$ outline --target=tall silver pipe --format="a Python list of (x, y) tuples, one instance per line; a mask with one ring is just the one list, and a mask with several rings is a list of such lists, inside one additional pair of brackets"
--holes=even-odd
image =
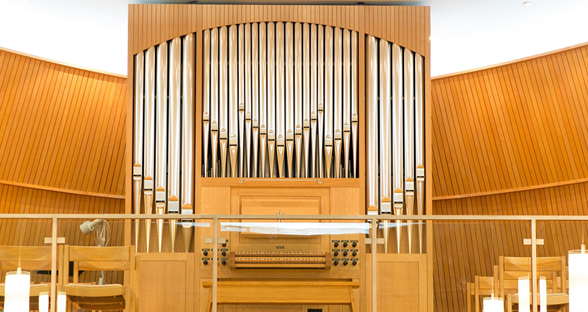
[[(193, 212), (194, 200), (193, 188), (194, 174), (194, 142), (193, 138), (194, 128), (194, 111), (195, 65), (195, 34), (189, 34), (184, 37), (183, 41), (182, 96), (182, 165), (181, 188), (181, 200), (182, 206), (180, 211), (184, 214), (188, 214)], [(189, 242), (191, 235), (191, 230), (190, 223), (182, 222), (184, 241)], [(170, 220), (170, 234), (172, 238), (172, 252), (174, 251), (175, 241), (175, 227), (171, 222), (176, 220)], [(190, 247), (186, 247), (185, 249), (186, 253)]]
[(353, 152), (353, 172), (352, 176), (357, 178), (358, 174), (358, 153), (359, 149), (358, 142), (358, 130), (359, 132), (358, 123), (359, 118), (358, 113), (358, 33), (353, 30), (351, 40), (351, 120), (351, 129)]
[(308, 22), (303, 25), (303, 60), (303, 75), (302, 81), (303, 95), (302, 99), (303, 111), (302, 116), (303, 120), (304, 162), (304, 168), (303, 173), (298, 177), (310, 177), (309, 171), (310, 143), (310, 132), (311, 116), (310, 111), (311, 93), (310, 88), (311, 84), (310, 65), (310, 28)]
[(334, 48), (333, 43), (333, 27), (329, 26), (325, 26), (325, 49), (324, 47), (325, 61), (324, 88), (325, 92), (324, 111), (324, 138), (325, 178), (331, 178), (331, 170), (332, 165), (334, 137), (333, 132), (333, 52)]
[(379, 70), (380, 76), (379, 85), (380, 95), (379, 118), (379, 134), (380, 142), (379, 146), (380, 176), (380, 213), (391, 214), (392, 202), (392, 191), (391, 180), (392, 176), (391, 167), (392, 146), (391, 137), (392, 128), (391, 121), (391, 74), (390, 70), (391, 66), (390, 43), (384, 40), (379, 40)]
[[(236, 147), (238, 151), (237, 168), (238, 166), (238, 176), (243, 178), (244, 168), (244, 149), (245, 135), (244, 131), (245, 127), (245, 93), (246, 95), (245, 86), (245, 57), (244, 44), (245, 40), (244, 35), (245, 24), (241, 24), (237, 26), (238, 31), (236, 52), (238, 59), (238, 66), (237, 68), (238, 74), (238, 134), (235, 130), (238, 138), (238, 142)], [(234, 79), (237, 79), (236, 75)]]
[(298, 178), (303, 177), (301, 168), (302, 162), (302, 153), (303, 107), (303, 100), (302, 96), (303, 92), (303, 81), (302, 79), (303, 75), (302, 52), (303, 45), (302, 42), (302, 24), (296, 22), (294, 32), (294, 43), (295, 51), (294, 55), (295, 61), (295, 78), (294, 86), (295, 94), (294, 98), (295, 104), (294, 136), (295, 140), (295, 173), (291, 176)]
[(378, 120), (378, 58), (377, 41), (375, 37), (368, 35), (366, 42), (366, 96), (367, 130), (367, 147), (366, 151), (367, 167), (366, 176), (367, 190), (366, 194), (367, 202), (367, 215), (378, 215), (378, 178), (377, 174), (378, 158), (377, 124)]
[[(421, 215), (425, 214), (425, 202), (424, 200), (425, 194), (424, 190), (425, 186), (425, 161), (424, 154), (425, 148), (424, 143), (424, 94), (423, 75), (424, 71), (423, 62), (423, 57), (420, 55), (415, 53), (415, 153), (416, 175), (416, 180), (417, 214)], [(418, 221), (419, 241), (419, 251), (422, 255), (423, 249), (423, 228), (422, 221)]]
[[(144, 165), (143, 171), (144, 181), (145, 214), (150, 215), (153, 211), (153, 193), (155, 169), (154, 167), (155, 145), (155, 52), (155, 47), (152, 47), (147, 50), (145, 58), (146, 58), (145, 73), (146, 77), (145, 84), (145, 116)], [(149, 249), (151, 223), (151, 219), (146, 219), (146, 235), (147, 253)]]
[(275, 177), (275, 163), (276, 141), (276, 64), (275, 50), (276, 48), (275, 39), (275, 23), (267, 23), (267, 99), (267, 103), (268, 145), (268, 155), (269, 177)]
[(317, 106), (318, 97), (317, 90), (319, 90), (317, 72), (318, 68), (317, 41), (317, 24), (311, 24), (310, 40), (311, 72), (310, 77), (311, 81), (310, 92), (310, 113), (311, 151), (310, 177), (318, 177), (317, 166), (318, 168), (317, 145), (317, 139), (318, 105)]
[(218, 31), (216, 27), (211, 30), (210, 42), (211, 50), (211, 58), (210, 65), (211, 63), (210, 76), (210, 103), (211, 147), (211, 177), (218, 177), (218, 169), (217, 162), (218, 164), (219, 136), (219, 92), (220, 94), (219, 85), (219, 46)]
[(341, 178), (340, 172), (341, 162), (341, 156), (343, 145), (342, 139), (343, 133), (343, 107), (342, 74), (343, 66), (342, 61), (343, 47), (342, 28), (334, 27), (334, 60), (333, 77), (334, 84), (333, 91), (334, 89), (333, 98), (334, 99), (333, 106), (333, 130), (334, 140), (333, 144), (334, 152), (334, 163), (333, 170), (335, 178)]
[(231, 171), (230, 177), (237, 177), (238, 157), (239, 141), (238, 130), (240, 114), (242, 106), (238, 97), (238, 42), (237, 31), (238, 29), (236, 25), (232, 25), (229, 29), (229, 39), (228, 43), (229, 51), (229, 76), (228, 80), (229, 84), (229, 99), (228, 103), (229, 107), (229, 152)]
[(227, 34), (227, 27), (220, 27), (219, 36), (219, 134), (221, 171), (220, 176), (226, 178), (227, 170), (228, 133), (229, 130), (228, 117), (228, 104), (229, 106), (228, 97), (228, 68), (227, 61), (228, 63)]
[(210, 30), (204, 30), (203, 39), (203, 59), (204, 57), (203, 66), (203, 101), (202, 105), (203, 119), (203, 155), (204, 165), (203, 176), (208, 177), (209, 164), (208, 163), (210, 132), (210, 62)]
[(288, 177), (293, 177), (294, 135), (294, 121), (295, 117), (294, 110), (294, 72), (293, 25), (289, 22), (285, 24), (285, 91), (286, 95), (285, 100), (286, 124), (285, 132), (286, 136), (286, 165)]
[[(404, 160), (403, 139), (403, 113), (402, 92), (403, 82), (402, 48), (393, 43), (392, 53), (393, 61), (392, 67), (393, 99), (392, 103), (393, 137), (393, 178), (394, 200), (394, 208), (395, 214), (399, 216), (403, 214), (404, 191), (403, 180), (403, 164)], [(397, 245), (398, 253), (400, 253), (401, 231), (401, 222), (397, 219)]]
[(284, 74), (284, 26), (283, 22), (276, 22), (276, 89), (275, 87), (276, 94), (276, 146), (278, 170), (278, 174), (281, 179), (285, 177), (284, 167), (285, 149), (286, 138), (285, 127), (286, 112), (285, 109), (285, 96), (284, 92), (285, 87)]
[[(181, 92), (182, 64), (181, 59), (182, 45), (182, 41), (179, 37), (171, 40), (170, 51), (169, 108), (169, 121), (168, 166), (168, 175), (169, 179), (168, 184), (168, 214), (179, 214), (180, 210), (180, 189), (181, 142)], [(172, 252), (175, 248), (176, 220), (170, 220), (170, 229), (172, 246)], [(162, 226), (159, 228), (160, 244), (160, 253), (161, 249)], [(163, 226), (163, 221), (159, 221)]]
[[(406, 215), (413, 215), (414, 203), (414, 181), (415, 183), (414, 156), (415, 141), (414, 132), (414, 54), (409, 50), (404, 48), (404, 137), (404, 164), (406, 211)], [(408, 235), (408, 250), (410, 254), (412, 250), (412, 220), (407, 225)]]
[(259, 158), (260, 168), (259, 177), (266, 177), (266, 158), (268, 157), (266, 151), (269, 144), (267, 140), (268, 120), (269, 92), (267, 92), (269, 85), (268, 78), (267, 80), (268, 71), (267, 67), (268, 62), (265, 58), (268, 56), (267, 51), (266, 28), (266, 23), (259, 23), (259, 89), (260, 93), (259, 112), (260, 139), (259, 146)]
[(259, 106), (261, 101), (259, 96), (260, 92), (259, 77), (259, 38), (258, 23), (253, 23), (251, 26), (251, 45), (252, 49), (251, 70), (251, 80), (252, 94), (251, 105), (252, 135), (251, 139), (252, 143), (252, 160), (249, 164), (250, 168), (250, 177), (258, 177), (259, 149), (259, 117), (260, 111)]
[(323, 163), (324, 133), (324, 105), (325, 101), (324, 92), (325, 87), (324, 80), (324, 51), (325, 47), (324, 36), (324, 26), (320, 25), (318, 27), (318, 76), (317, 85), (318, 95), (317, 104), (318, 102), (317, 110), (318, 132), (317, 160), (318, 164), (317, 169), (318, 172), (317, 177), (322, 178), (324, 177)]
[(351, 85), (352, 81), (351, 76), (351, 31), (347, 30), (343, 30), (343, 143), (344, 153), (343, 158), (344, 178), (350, 178), (350, 169), (349, 165), (350, 153), (352, 148), (351, 143)]
[[(168, 129), (168, 61), (168, 43), (164, 42), (157, 46), (157, 55), (156, 92), (157, 96), (156, 101), (156, 146), (155, 150), (156, 154), (156, 173), (155, 196), (156, 214), (159, 215), (165, 214), (167, 197), (167, 156), (168, 149), (167, 145)], [(158, 231), (158, 242), (159, 250), (161, 253), (161, 236), (163, 225), (163, 219), (157, 219)], [(173, 94), (170, 94), (170, 99)]]
[(244, 64), (245, 70), (245, 146), (240, 146), (241, 154), (242, 155), (241, 160), (242, 167), (241, 171), (245, 173), (240, 176), (251, 177), (250, 173), (252, 164), (251, 155), (252, 108), (252, 94), (251, 67), (251, 24), (245, 24), (245, 60)]
[[(144, 52), (142, 51), (134, 56), (135, 64), (135, 70), (134, 77), (135, 81), (134, 94), (134, 119), (133, 144), (134, 148), (133, 153), (134, 157), (133, 162), (133, 213), (139, 215), (141, 208), (142, 182), (143, 178), (142, 174), (143, 152), (143, 117), (144, 95), (144, 69), (145, 67)], [(135, 219), (135, 245), (136, 251), (138, 251), (139, 239), (139, 219)]]

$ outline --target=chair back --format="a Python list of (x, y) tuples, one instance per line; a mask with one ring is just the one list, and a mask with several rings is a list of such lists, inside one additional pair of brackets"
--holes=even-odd
[[(135, 252), (134, 246), (121, 246), (99, 247), (75, 246), (66, 246), (64, 253), (64, 263), (73, 262), (73, 283), (76, 284), (79, 282), (79, 271), (98, 271), (102, 270), (107, 271), (122, 271), (129, 270), (133, 272), (135, 268), (134, 254)], [(68, 266), (64, 266), (64, 270), (69, 270)]]
[[(509, 294), (516, 294), (518, 291), (518, 277), (531, 276), (532, 269), (530, 257), (509, 257), (499, 256), (499, 273), (500, 295), (502, 297)], [(548, 291), (548, 293), (567, 293), (567, 277), (565, 256), (559, 257), (537, 257), (537, 277), (545, 277)]]

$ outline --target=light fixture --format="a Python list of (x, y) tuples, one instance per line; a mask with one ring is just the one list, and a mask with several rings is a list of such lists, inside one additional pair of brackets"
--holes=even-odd
[(568, 263), (569, 275), (569, 310), (576, 312), (588, 312), (588, 254), (585, 249), (585, 245), (581, 244), (581, 250), (573, 250), (569, 251)]
[(523, 5), (527, 6), (531, 6), (532, 4), (533, 3), (529, 1), (525, 1), (524, 3), (523, 1)]
[(95, 230), (95, 226), (103, 221), (101, 219), (97, 219), (93, 221), (86, 221), (80, 225), (80, 230), (86, 235), (87, 235)]
[(58, 292), (57, 307), (57, 312), (66, 312), (66, 307), (67, 297), (65, 292), (60, 292), (62, 291)]
[(519, 307), (519, 312), (530, 312), (530, 286), (529, 277), (527, 276), (522, 276), (524, 277), (519, 277), (518, 284)]
[(485, 297), (483, 300), (483, 312), (504, 312), (504, 302), (503, 298), (495, 298), (493, 293), (491, 297)]
[(48, 312), (49, 310), (49, 292), (40, 292), (39, 295), (39, 312)]
[(16, 271), (7, 272), (5, 282), (5, 299), (4, 312), (29, 312), (30, 279), (30, 272), (22, 271), (20, 265)]

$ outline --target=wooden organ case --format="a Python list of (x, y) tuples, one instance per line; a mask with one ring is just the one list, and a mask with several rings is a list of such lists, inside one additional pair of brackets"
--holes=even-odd
[[(372, 311), (371, 249), (364, 243), (368, 235), (357, 229), (342, 234), (323, 230), (330, 224), (366, 224), (362, 221), (308, 221), (305, 236), (274, 226), (282, 215), (318, 215), (431, 214), (431, 179), (425, 179), (425, 168), (431, 168), (430, 137), (430, 12), (429, 7), (354, 5), (350, 6), (286, 5), (129, 5), (129, 33), (127, 135), (126, 213), (154, 214), (152, 221), (127, 223), (126, 243), (138, 245), (136, 303), (139, 311), (210, 311), (213, 250), (218, 247), (218, 311)], [(378, 248), (377, 311), (386, 311), (389, 306), (405, 311), (432, 311), (432, 225), (402, 227), (382, 222), (378, 236), (387, 238)], [(222, 245), (211, 246), (212, 226), (187, 227), (180, 214), (193, 214), (276, 215), (276, 220), (220, 220), (218, 226)], [(177, 219), (166, 223), (157, 219), (157, 214), (179, 214)]]

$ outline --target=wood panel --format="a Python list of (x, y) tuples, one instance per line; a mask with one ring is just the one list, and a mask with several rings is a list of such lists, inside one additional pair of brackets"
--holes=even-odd
[(0, 180), (8, 182), (42, 186), (51, 188), (110, 195), (123, 195), (124, 179), (124, 145), (126, 79), (83, 70), (0, 50), (0, 174)]
[[(0, 49), (0, 213), (124, 213), (124, 147), (126, 78), (69, 66), (7, 50)], [(15, 246), (38, 246), (44, 244), (44, 237), (51, 237), (51, 220), (0, 220), (0, 245)], [(79, 229), (79, 221), (64, 220), (59, 223), (58, 235), (66, 238), (66, 244), (95, 246), (94, 235), (84, 236)], [(123, 231), (122, 222), (111, 222), (112, 232), (111, 245), (123, 245)], [(98, 281), (98, 273), (83, 273), (81, 279), (85, 281)], [(106, 274), (108, 283), (122, 281), (122, 274)], [(34, 282), (49, 281), (50, 276), (36, 274)], [(1, 281), (4, 277), (4, 272), (0, 272)]]
[[(133, 34), (129, 38), (129, 50), (131, 55), (167, 40), (204, 29), (234, 24), (265, 21), (300, 22), (323, 24), (365, 32), (408, 48), (422, 55), (427, 56), (428, 30), (425, 18), (429, 11), (429, 7), (419, 6), (349, 6), (331, 5), (327, 6), (307, 5), (165, 5), (138, 5), (129, 5), (129, 34)], [(361, 15), (371, 16), (365, 20)]]
[[(588, 44), (578, 46), (507, 64), (432, 80), (433, 143), (434, 214), (459, 215), (588, 215), (588, 169), (584, 158), (588, 155), (588, 113), (585, 102), (588, 97)], [(435, 263), (434, 277), (435, 289), (435, 306), (438, 311), (465, 311), (466, 282), (472, 282), (475, 275), (488, 276), (492, 274), (492, 266), (498, 263), (498, 256), (530, 256), (530, 247), (523, 247), (522, 238), (530, 238), (530, 222), (449, 222), (434, 225)], [(579, 248), (586, 225), (579, 222), (538, 222), (537, 236), (545, 239), (545, 246), (538, 247), (538, 256), (556, 256), (567, 255), (567, 250)]]
[(527, 187), (580, 179), (588, 178), (588, 165), (585, 160), (588, 155), (588, 110), (585, 103), (588, 98), (588, 44), (574, 48), (496, 67), (432, 80), (433, 146), (433, 184), (435, 197), (481, 193)]

